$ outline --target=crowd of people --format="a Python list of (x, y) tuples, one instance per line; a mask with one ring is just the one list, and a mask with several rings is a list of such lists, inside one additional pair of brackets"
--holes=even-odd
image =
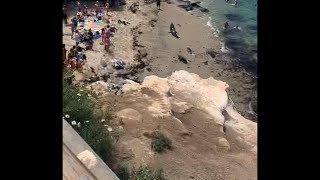
[[(94, 32), (92, 29), (78, 28), (80, 24), (84, 24), (85, 20), (90, 17), (95, 23), (96, 21), (100, 22), (104, 16), (109, 16), (107, 12), (110, 12), (110, 8), (109, 1), (104, 1), (103, 3), (99, 3), (99, 1), (96, 1), (93, 8), (95, 10), (90, 12), (87, 5), (81, 5), (80, 1), (77, 1), (75, 5), (77, 13), (71, 20), (71, 39), (75, 40), (75, 44), (70, 50), (66, 50), (65, 44), (63, 47), (63, 60), (64, 64), (67, 68), (76, 69), (81, 69), (85, 63), (87, 59), (85, 52), (92, 49), (94, 44), (94, 40), (101, 38), (101, 44), (104, 45), (104, 49), (110, 54), (111, 38), (113, 35), (112, 33), (116, 32), (117, 29), (109, 24), (101, 29)], [(66, 26), (68, 23), (67, 7), (65, 4), (63, 7), (63, 19)]]

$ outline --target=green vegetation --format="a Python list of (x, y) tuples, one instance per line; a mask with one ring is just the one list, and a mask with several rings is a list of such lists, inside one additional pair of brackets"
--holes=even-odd
[(124, 166), (118, 166), (116, 170), (114, 172), (116, 173), (120, 180), (164, 180), (166, 179), (162, 169), (155, 171), (153, 171), (149, 168), (140, 166), (138, 169), (138, 170), (133, 169), (131, 176), (128, 169), (128, 168)]
[(105, 119), (105, 122), (109, 122), (112, 116), (108, 115), (104, 116), (100, 115), (94, 111), (94, 105), (90, 99), (89, 100), (90, 93), (83, 90), (83, 91), (72, 85), (70, 81), (70, 76), (65, 76), (63, 84), (63, 113), (65, 118), (79, 134), (88, 144), (100, 157), (105, 163), (109, 164), (114, 150), (113, 140), (101, 121), (101, 119)]
[(159, 131), (155, 131), (152, 136), (151, 148), (156, 152), (161, 153), (166, 151), (167, 149), (170, 150), (172, 149), (172, 141), (167, 137), (160, 132)]
[(130, 174), (128, 168), (129, 167), (123, 166), (118, 166), (116, 170), (114, 170), (115, 173), (120, 180), (130, 180)]
[(147, 167), (138, 167), (140, 168), (136, 171), (133, 171), (132, 176), (132, 180), (163, 180), (167, 179), (165, 177), (162, 169), (158, 170), (159, 171), (152, 172), (152, 170)]

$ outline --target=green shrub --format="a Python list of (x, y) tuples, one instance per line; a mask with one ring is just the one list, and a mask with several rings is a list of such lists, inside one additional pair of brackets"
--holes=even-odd
[(132, 176), (131, 174), (132, 180), (164, 180), (166, 179), (162, 169), (158, 170), (154, 172), (152, 172), (152, 170), (147, 167), (138, 167), (140, 168), (136, 171), (133, 171)]
[(112, 140), (110, 135), (106, 131), (101, 120), (103, 117), (106, 121), (110, 120), (111, 116), (102, 117), (94, 113), (94, 105), (88, 97), (88, 92), (81, 91), (76, 87), (72, 85), (68, 79), (64, 79), (63, 88), (63, 115), (69, 115), (69, 117), (65, 119), (71, 124), (72, 121), (76, 121), (77, 125), (80, 121), (80, 127), (74, 125), (72, 126), (78, 133), (87, 143), (100, 157), (106, 164), (110, 163), (114, 150), (113, 140)]
[(161, 153), (166, 151), (167, 149), (170, 150), (172, 149), (172, 144), (171, 140), (160, 132), (156, 131), (157, 132), (154, 132), (152, 137), (151, 148), (156, 152)]
[(118, 166), (116, 170), (114, 170), (115, 173), (120, 180), (130, 180), (130, 174), (128, 168), (129, 167), (122, 166)]

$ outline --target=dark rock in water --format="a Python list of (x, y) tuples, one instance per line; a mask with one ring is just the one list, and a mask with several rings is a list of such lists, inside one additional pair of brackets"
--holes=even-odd
[(198, 7), (202, 7), (198, 5), (202, 2), (200, 1), (198, 1), (196, 2), (191, 3), (191, 6)]
[(185, 4), (181, 5), (178, 5), (178, 7), (180, 7), (186, 10), (186, 11), (190, 11), (194, 9), (193, 8), (190, 4)]
[(206, 64), (204, 65), (208, 65), (208, 61), (206, 61), (202, 63)]
[(210, 48), (206, 50), (207, 55), (208, 54), (213, 58), (215, 58), (217, 53), (211, 48)]
[(146, 70), (150, 72), (152, 70), (151, 67), (147, 67)]
[(209, 12), (209, 10), (205, 8), (201, 7), (199, 7), (199, 10), (202, 12)]
[(238, 15), (240, 14), (235, 14), (229, 13), (224, 15), (226, 16), (228, 20), (233, 21), (237, 21), (242, 20), (242, 16)]
[(178, 56), (179, 61), (183, 62), (184, 64), (188, 64), (187, 60), (183, 57), (183, 56), (179, 55)]
[(139, 53), (141, 57), (146, 57), (148, 54), (146, 50), (144, 49), (140, 50), (138, 50)]

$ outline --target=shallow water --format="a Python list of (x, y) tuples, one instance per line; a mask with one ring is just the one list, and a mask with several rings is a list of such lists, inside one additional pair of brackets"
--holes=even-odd
[[(206, 8), (210, 11), (205, 13), (208, 18), (207, 25), (213, 28), (215, 36), (219, 37), (221, 42), (226, 48), (231, 50), (232, 55), (242, 63), (247, 70), (255, 74), (256, 74), (257, 50), (257, 0), (239, 0), (236, 7), (233, 5), (235, 0), (230, 0), (227, 2), (224, 0), (205, 0), (199, 5)], [(227, 29), (224, 29), (224, 22), (228, 22), (231, 27)], [(233, 28), (236, 26), (239, 26), (241, 30)], [(193, 0), (194, 2), (197, 0)]]

